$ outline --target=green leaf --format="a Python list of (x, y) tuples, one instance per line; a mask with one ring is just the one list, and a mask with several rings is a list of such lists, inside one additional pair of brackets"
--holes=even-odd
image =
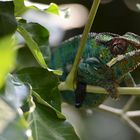
[[(26, 42), (29, 48), (39, 64), (40, 64), (40, 66), (44, 68), (54, 72), (56, 74), (61, 75), (62, 73), (62, 72), (58, 70), (54, 70), (54, 71), (48, 68), (48, 67), (43, 56), (43, 55), (44, 53), (45, 58), (47, 59), (49, 58), (48, 53), (49, 55), (49, 48), (46, 49), (44, 46), (46, 43), (48, 44), (48, 30), (41, 26), (42, 25), (33, 24), (35, 25), (32, 29), (34, 30), (34, 27), (38, 26), (40, 28), (36, 28), (35, 31), (33, 31), (29, 30), (29, 31), (25, 29), (27, 28), (25, 28), (23, 23), (21, 26), (21, 23), (18, 27), (18, 32), (22, 35)], [(28, 29), (31, 29), (31, 25), (30, 27), (31, 24), (29, 24), (29, 27), (27, 24)], [(47, 37), (46, 39), (47, 41), (44, 41), (44, 37)], [(42, 47), (41, 48), (40, 50), (39, 44), (41, 44)], [(37, 33), (40, 31), (37, 29), (41, 29), (40, 33)], [(35, 38), (37, 37), (37, 39), (34, 40), (34, 38)], [(42, 53), (41, 50), (42, 48), (43, 54)], [(39, 37), (40, 34), (41, 37)], [(30, 31), (31, 31), (31, 33), (29, 32)], [(35, 36), (34, 34), (35, 32)], [(38, 37), (36, 36), (38, 35)]]
[(22, 35), (26, 42), (32, 53), (40, 65), (44, 68), (48, 68), (47, 64), (46, 64), (42, 54), (39, 48), (37, 43), (35, 42), (26, 29), (21, 26), (18, 26), (18, 32)]
[(6, 35), (14, 33), (17, 27), (17, 23), (14, 16), (14, 6), (13, 1), (3, 1), (5, 2), (0, 1), (0, 37), (6, 36)]
[(24, 82), (29, 83), (31, 85), (34, 92), (34, 96), (37, 98), (39, 102), (54, 109), (58, 115), (58, 117), (64, 118), (62, 114), (60, 113), (61, 109), (61, 101), (60, 94), (58, 88), (59, 80), (58, 82), (58, 77), (51, 72), (47, 70), (42, 68), (32, 67), (30, 68), (25, 68), (17, 72), (17, 74), (16, 74), (20, 80), (21, 79)]
[(0, 140), (29, 140), (29, 137), (27, 135), (27, 131), (28, 125), (24, 118), (22, 117), (24, 116), (19, 115), (19, 111), (18, 113), (16, 109), (15, 109), (8, 103), (4, 99), (0, 97)]
[(29, 8), (25, 7), (24, 2), (24, 0), (14, 0), (14, 4), (15, 8), (14, 10), (15, 12), (15, 16), (19, 16), (25, 12), (25, 11)]
[(53, 14), (59, 15), (59, 8), (56, 4), (52, 3), (51, 3), (48, 8), (43, 11)]
[(58, 119), (58, 118), (55, 113), (52, 109), (40, 104), (37, 104), (36, 102), (36, 110), (32, 113), (30, 117), (31, 127), (34, 140), (79, 140), (78, 136), (75, 133), (73, 128), (67, 121)]
[(14, 68), (14, 65), (16, 56), (16, 52), (14, 46), (15, 48), (15, 42), (13, 38), (10, 37), (12, 36), (9, 36), (5, 37), (1, 39), (0, 40), (0, 89), (3, 86), (4, 82), (6, 76), (9, 72), (10, 71)]
[(34, 57), (28, 47), (22, 47), (18, 49), (17, 59), (16, 64), (16, 69), (18, 70), (23, 68), (28, 67), (38, 66), (39, 68), (39, 65)]
[(45, 62), (49, 62), (50, 60), (51, 54), (49, 44), (49, 31), (47, 29), (40, 25), (36, 23), (28, 23), (26, 24), (22, 24), (22, 25), (30, 35), (32, 38), (37, 44), (42, 54), (44, 59), (45, 59)]

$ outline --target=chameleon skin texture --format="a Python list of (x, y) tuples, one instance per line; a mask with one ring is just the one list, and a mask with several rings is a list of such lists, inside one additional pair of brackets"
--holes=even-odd
[[(100, 33), (98, 34), (94, 33), (90, 33), (88, 37), (86, 45), (83, 54), (79, 63), (79, 65), (77, 75), (77, 81), (81, 81), (81, 82), (89, 85), (100, 86), (106, 89), (111, 97), (116, 98), (118, 97), (118, 93), (117, 88), (122, 81), (123, 77), (129, 72), (135, 69), (138, 64), (139, 64), (140, 60), (139, 55), (140, 57), (140, 54), (135, 55), (135, 51), (139, 48), (140, 44), (139, 40), (140, 40), (139, 36), (136, 35), (132, 33), (126, 33), (126, 34), (122, 36), (116, 35), (118, 34), (106, 33)], [(81, 36), (80, 35), (66, 41), (62, 43), (60, 47), (56, 48), (52, 53), (51, 61), (50, 65), (52, 69), (59, 69), (63, 70), (63, 74), (60, 78), (61, 81), (64, 81), (70, 70), (74, 61), (77, 50), (80, 40)], [(107, 95), (101, 94), (93, 94), (87, 93), (84, 102), (83, 100), (83, 105), (89, 107), (91, 106), (94, 107), (100, 104), (106, 99)], [(73, 104), (75, 104), (75, 97), (74, 92), (68, 91), (63, 91), (62, 96), (64, 100), (68, 103)], [(112, 62), (112, 59), (116, 58), (121, 56), (121, 60), (120, 58)], [(132, 51), (134, 51), (133, 55), (130, 55)]]

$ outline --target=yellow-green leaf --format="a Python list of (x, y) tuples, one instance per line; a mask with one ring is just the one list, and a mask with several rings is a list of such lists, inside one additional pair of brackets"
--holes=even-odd
[(44, 11), (52, 14), (60, 15), (59, 14), (59, 8), (56, 4), (52, 3), (51, 3), (47, 9)]
[(6, 75), (14, 68), (15, 59), (16, 55), (16, 52), (14, 46), (15, 48), (15, 43), (14, 39), (10, 36), (6, 36), (8, 37), (1, 38), (0, 41), (0, 89), (3, 86)]

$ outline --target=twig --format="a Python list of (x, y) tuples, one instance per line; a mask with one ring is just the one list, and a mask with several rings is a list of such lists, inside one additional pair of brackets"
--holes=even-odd
[[(133, 78), (130, 73), (128, 73), (125, 78), (124, 80), (127, 86), (136, 87), (136, 84)], [(127, 102), (125, 106), (123, 108), (123, 112), (126, 112), (128, 109), (129, 111), (129, 109), (134, 102), (136, 98), (136, 96), (131, 96), (131, 97)]]
[(128, 124), (131, 128), (132, 128), (137, 132), (140, 134), (140, 127), (134, 122), (125, 114), (123, 114), (122, 117)]
[(132, 96), (127, 102), (125, 106), (124, 106), (122, 110), (124, 111), (122, 112), (124, 112), (128, 111), (134, 102), (136, 98), (136, 96)]
[[(140, 87), (118, 87), (118, 90), (121, 95), (140, 95)], [(87, 90), (87, 92), (92, 94), (96, 93), (101, 94), (108, 94), (108, 93), (104, 88), (96, 86), (88, 85), (87, 86), (86, 92)], [(58, 87), (60, 91), (64, 91), (67, 90), (74, 91), (74, 87), (69, 86), (66, 82), (61, 82)]]
[(103, 111), (109, 112), (116, 115), (120, 116), (122, 112), (122, 111), (123, 110), (112, 107), (102, 104), (101, 105), (100, 104), (98, 108)]
[(117, 109), (113, 107), (107, 106), (102, 104), (99, 106), (99, 110), (100, 109), (103, 111), (109, 112), (118, 116), (119, 116), (128, 123), (128, 125), (132, 128), (137, 132), (140, 134), (140, 128), (136, 123), (132, 121), (129, 117), (135, 117), (140, 116), (140, 111), (133, 111), (123, 112), (123, 110), (121, 109)]
[(126, 115), (131, 118), (138, 117), (140, 116), (140, 110), (135, 110), (137, 111), (128, 111), (127, 110)]
[(100, 106), (99, 104), (99, 109), (104, 111), (109, 112), (116, 115), (120, 116), (122, 114), (124, 114), (122, 113), (127, 114), (125, 115), (131, 118), (138, 117), (140, 116), (140, 110), (132, 111), (128, 111), (124, 113), (124, 112), (123, 113), (122, 109), (119, 109), (112, 107), (102, 104)]
[(66, 79), (66, 84), (67, 84), (71, 87), (73, 87), (74, 86), (76, 74), (79, 62), (81, 58), (85, 45), (87, 40), (88, 34), (91, 28), (93, 22), (95, 18), (96, 13), (99, 6), (100, 0), (94, 0), (89, 14), (89, 17), (84, 29), (80, 43), (75, 59), (71, 70)]

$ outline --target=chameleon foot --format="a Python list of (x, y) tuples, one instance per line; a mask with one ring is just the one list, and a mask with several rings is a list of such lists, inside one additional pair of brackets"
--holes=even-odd
[(118, 99), (119, 95), (119, 93), (117, 89), (118, 85), (117, 87), (117, 84), (112, 84), (112, 86), (111, 86), (106, 89), (111, 97), (114, 99)]
[(77, 84), (75, 92), (75, 106), (76, 108), (80, 108), (82, 105), (82, 104), (84, 101), (86, 94), (86, 84), (81, 82), (77, 82)]

